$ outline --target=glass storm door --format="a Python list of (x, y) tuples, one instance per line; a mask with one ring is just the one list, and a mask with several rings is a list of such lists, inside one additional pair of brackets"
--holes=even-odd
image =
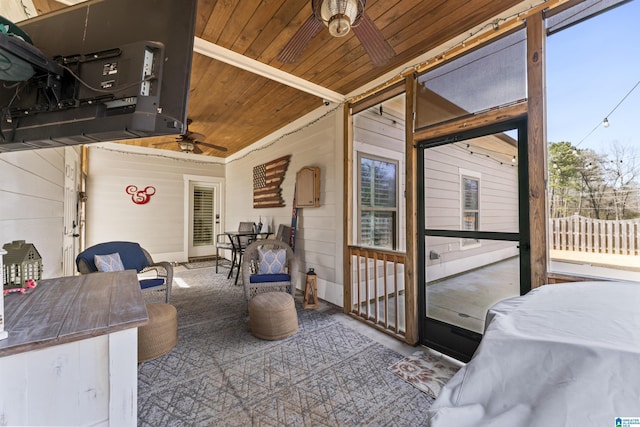
[(498, 301), (525, 293), (529, 290), (528, 211), (526, 193), (527, 174), (526, 165), (526, 121), (472, 130), (466, 133), (420, 142), (418, 158), (418, 182), (423, 183), (419, 190), (421, 243), (418, 258), (422, 265), (418, 270), (420, 311), (420, 336), (423, 344), (462, 360), (468, 360), (476, 349), (482, 336), (487, 310)]

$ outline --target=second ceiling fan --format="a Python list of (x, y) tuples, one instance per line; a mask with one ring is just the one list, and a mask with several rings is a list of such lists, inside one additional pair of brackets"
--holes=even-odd
[(177, 137), (175, 141), (169, 141), (157, 143), (152, 145), (161, 145), (173, 143), (177, 143), (180, 147), (181, 151), (187, 153), (202, 154), (203, 152), (199, 147), (199, 145), (205, 146), (219, 151), (226, 152), (227, 148), (225, 147), (208, 143), (201, 141), (206, 138), (204, 134), (189, 131), (189, 126), (192, 122), (192, 119), (187, 119), (187, 127), (185, 133)]
[(277, 58), (281, 63), (292, 63), (296, 62), (312, 38), (322, 29), (323, 25), (327, 27), (331, 35), (335, 37), (342, 37), (349, 33), (351, 28), (375, 66), (385, 65), (396, 53), (380, 31), (365, 13), (366, 0), (311, 0), (312, 13), (292, 37), (280, 53)]

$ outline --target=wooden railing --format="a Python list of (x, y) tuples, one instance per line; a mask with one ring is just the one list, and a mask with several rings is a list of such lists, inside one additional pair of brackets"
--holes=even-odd
[(406, 335), (406, 311), (404, 293), (404, 274), (405, 254), (369, 248), (355, 247), (349, 247), (349, 257), (351, 301), (349, 314), (372, 325), (378, 329), (404, 340)]
[(600, 220), (575, 215), (568, 217), (551, 219), (549, 230), (551, 248), (557, 250), (618, 255), (640, 255), (640, 219), (624, 220)]

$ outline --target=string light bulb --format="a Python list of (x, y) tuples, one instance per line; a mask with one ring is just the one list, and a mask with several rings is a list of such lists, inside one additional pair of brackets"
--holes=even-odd
[(604, 118), (603, 122), (602, 123), (605, 128), (608, 128), (609, 127), (609, 123), (608, 118)]

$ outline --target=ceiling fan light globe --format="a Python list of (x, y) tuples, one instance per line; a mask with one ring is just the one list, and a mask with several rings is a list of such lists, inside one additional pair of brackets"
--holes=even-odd
[(179, 144), (182, 151), (185, 152), (189, 153), (193, 151), (194, 149), (194, 144), (190, 141), (180, 141)]
[(351, 26), (351, 21), (346, 15), (339, 14), (331, 17), (328, 23), (328, 29), (331, 36), (336, 37), (342, 37), (346, 35), (350, 32)]
[(351, 27), (359, 16), (363, 11), (363, 4), (358, 0), (323, 0), (320, 9), (320, 18), (328, 28), (330, 34), (334, 37), (342, 37), (349, 33)]

